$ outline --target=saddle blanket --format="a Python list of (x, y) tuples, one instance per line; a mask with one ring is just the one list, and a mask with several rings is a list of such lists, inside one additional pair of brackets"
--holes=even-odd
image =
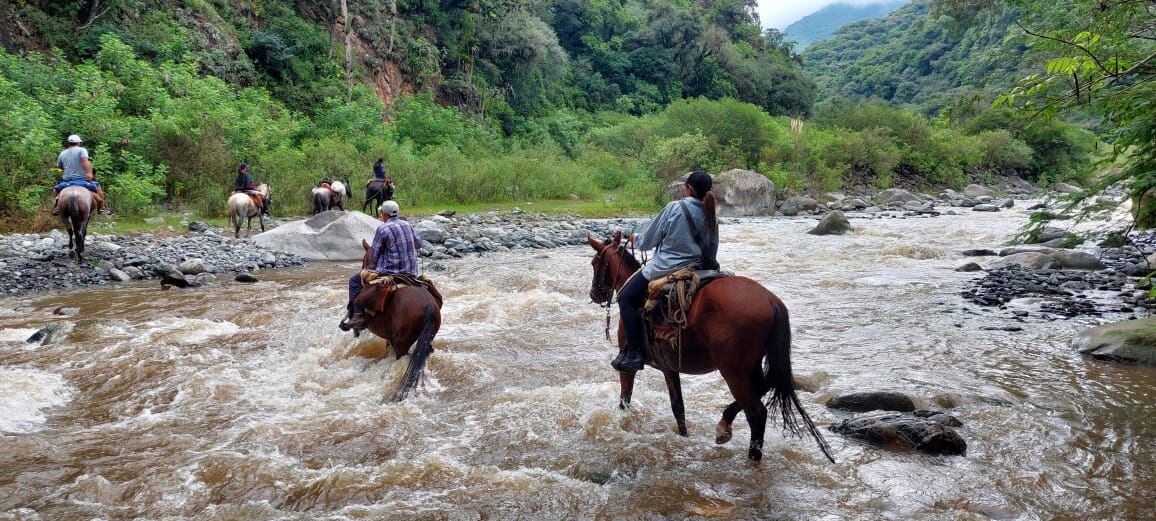
[(424, 288), (432, 294), (439, 309), (440, 309), (444, 300), (433, 282), (424, 276), (415, 277), (404, 274), (390, 274), (382, 275), (373, 270), (363, 270), (361, 273), (363, 285), (363, 289), (355, 301), (356, 305), (363, 306), (367, 314), (374, 315), (384, 311), (389, 299), (393, 292), (402, 287), (411, 286)]

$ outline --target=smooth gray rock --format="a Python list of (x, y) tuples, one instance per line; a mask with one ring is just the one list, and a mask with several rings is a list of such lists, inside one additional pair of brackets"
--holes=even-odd
[(1092, 270), (1102, 269), (1104, 266), (1097, 257), (1087, 252), (1068, 250), (1057, 250), (1049, 255), (1058, 261), (1063, 268), (1071, 269)]
[(972, 207), (972, 211), (981, 212), (999, 212), (999, 207), (995, 205), (983, 203), (984, 204), (978, 204)]
[(778, 210), (781, 215), (789, 217), (797, 216), (799, 212), (798, 204), (793, 197), (785, 200)]
[(877, 194), (874, 199), (877, 204), (882, 204), (899, 203), (904, 204), (910, 201), (919, 201), (920, 197), (906, 190), (898, 188), (892, 188), (881, 191)]
[(108, 269), (109, 277), (113, 280), (117, 282), (124, 282), (132, 280), (132, 277), (124, 271), (123, 271), (114, 267)]
[(991, 197), (996, 196), (995, 191), (985, 186), (977, 184), (970, 184), (963, 190), (963, 194), (967, 197), (976, 198), (984, 196)]
[(198, 221), (191, 221), (188, 225), (188, 230), (191, 232), (204, 232), (209, 230), (210, 226), (206, 223)]
[(983, 268), (977, 263), (973, 262), (969, 262), (955, 269), (954, 271), (961, 272), (970, 272), (981, 271)]
[(292, 253), (308, 260), (361, 260), (365, 253), (361, 244), (362, 240), (371, 242), (375, 232), (382, 221), (356, 211), (344, 212), (335, 210), (320, 213), (306, 220), (292, 221), (255, 236), (253, 242), (263, 247)]
[(1053, 187), (1056, 192), (1067, 194), (1077, 193), (1083, 190), (1080, 187), (1075, 185), (1061, 182), (1057, 182)]
[[(750, 170), (732, 169), (713, 175), (713, 189), (718, 204), (717, 215), (725, 217), (770, 215), (775, 209), (775, 188), (774, 183), (761, 174)], [(667, 186), (667, 193), (672, 201), (682, 197), (682, 188), (689, 173)]]
[(205, 272), (205, 264), (202, 258), (191, 258), (180, 263), (177, 268), (182, 274), (189, 275), (196, 275)]

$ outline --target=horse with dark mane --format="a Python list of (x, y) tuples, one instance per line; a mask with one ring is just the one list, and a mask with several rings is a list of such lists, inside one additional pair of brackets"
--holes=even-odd
[[(426, 362), (433, 350), (432, 342), (440, 328), (441, 320), (440, 310), (442, 301), (426, 288), (408, 285), (399, 287), (388, 294), (382, 310), (366, 314), (366, 329), (389, 342), (397, 360), (409, 353), (409, 363), (401, 383), (391, 398), (395, 401), (402, 401), (419, 385)], [(362, 266), (365, 270), (375, 262), (371, 254), (372, 248), (364, 239), (362, 243), (365, 253)]]
[(82, 262), (87, 234), (87, 227), (91, 219), (92, 214), (96, 212), (97, 206), (96, 200), (91, 191), (84, 187), (78, 186), (70, 186), (62, 190), (58, 197), (60, 212), (59, 217), (62, 223), (68, 231), (69, 237), (69, 254), (75, 257), (78, 264)]
[(373, 202), (373, 207), (378, 208), (385, 200), (394, 200), (395, 188), (394, 183), (391, 177), (388, 176), (383, 179), (372, 179), (366, 186), (365, 199), (363, 205), (363, 212), (367, 214), (371, 202)]
[[(681, 334), (681, 345), (677, 348), (665, 340), (656, 340), (646, 347), (646, 363), (662, 372), (665, 378), (679, 433), (687, 437), (684, 408), (679, 374), (704, 374), (719, 370), (735, 399), (724, 411), (716, 429), (716, 443), (723, 444), (732, 438), (732, 422), (740, 411), (744, 412), (751, 430), (748, 458), (761, 460), (768, 406), (781, 417), (784, 429), (799, 436), (804, 430), (813, 437), (826, 457), (834, 462), (828, 445), (807, 414), (795, 392), (790, 357), (791, 334), (787, 309), (781, 300), (754, 280), (739, 275), (715, 279), (697, 291), (686, 315), (686, 328)], [(619, 231), (611, 240), (599, 241), (590, 236), (588, 243), (596, 252), (592, 263), (594, 272), (590, 293), (593, 302), (609, 307), (614, 295), (642, 265), (622, 244), (622, 235)], [(621, 388), (620, 407), (625, 409), (630, 404), (636, 372), (619, 372)], [(618, 346), (625, 346), (624, 330), (620, 322), (618, 330)], [(764, 405), (763, 398), (769, 393), (769, 399)]]

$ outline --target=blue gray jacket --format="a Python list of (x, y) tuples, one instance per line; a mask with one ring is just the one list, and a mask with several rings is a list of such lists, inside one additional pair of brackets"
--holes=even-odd
[(642, 268), (642, 275), (648, 280), (654, 280), (690, 265), (701, 265), (703, 257), (703, 249), (694, 239), (694, 233), (679, 206), (683, 205), (689, 213), (710, 254), (718, 251), (718, 236), (708, 233), (702, 201), (691, 197), (686, 198), (668, 203), (660, 213), (646, 225), (636, 237), (635, 244), (641, 251), (656, 249), (647, 265)]

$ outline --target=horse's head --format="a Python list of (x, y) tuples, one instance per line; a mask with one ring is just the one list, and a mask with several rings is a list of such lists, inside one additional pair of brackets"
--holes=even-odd
[(612, 300), (613, 292), (621, 288), (629, 276), (640, 268), (640, 264), (635, 258), (622, 244), (622, 233), (617, 231), (613, 238), (601, 242), (590, 235), (587, 242), (596, 252), (592, 261), (593, 277), (589, 294), (593, 302), (600, 304), (607, 304)]
[(364, 253), (362, 265), (362, 269), (367, 269), (371, 264), (373, 260), (371, 257), (371, 253), (372, 249), (370, 245), (367, 241), (363, 239), (362, 241), (362, 245), (365, 253)]

